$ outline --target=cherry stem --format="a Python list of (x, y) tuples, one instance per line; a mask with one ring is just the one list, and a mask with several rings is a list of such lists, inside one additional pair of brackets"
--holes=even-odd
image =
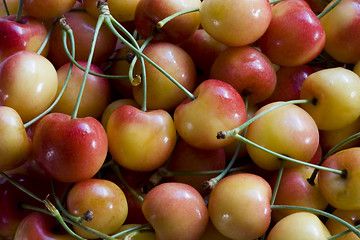
[[(116, 25), (117, 27), (121, 27), (121, 31), (128, 31), (122, 27), (121, 24), (118, 23), (116, 21), (112, 16), (109, 16), (105, 21), (107, 24), (109, 28), (120, 40), (132, 50), (141, 57), (145, 59), (147, 61), (163, 74), (178, 87), (191, 99), (194, 100), (195, 96), (178, 82), (170, 75), (153, 61), (148, 57), (131, 44), (123, 37), (118, 33), (116, 29), (113, 25), (112, 23), (117, 23), (117, 24)], [(131, 35), (130, 33), (131, 38), (133, 38)]]
[(134, 239), (134, 237), (140, 234), (149, 232), (154, 233), (154, 229), (139, 229), (141, 230), (134, 231), (125, 236), (124, 240), (130, 240)]
[(78, 111), (80, 106), (81, 99), (83, 94), (86, 83), (87, 77), (90, 69), (93, 56), (95, 49), (96, 44), (98, 35), (101, 27), (104, 21), (105, 17), (101, 14), (100, 14), (95, 28), (92, 42), (85, 71), (84, 72), (83, 80), (81, 85), (80, 88), (77, 100), (75, 104), (71, 118), (71, 119), (75, 119), (77, 116)]
[(253, 142), (238, 134), (237, 135), (233, 137), (242, 141), (268, 153), (278, 157), (281, 159), (282, 159), (295, 163), (311, 167), (317, 169), (326, 171), (334, 173), (342, 176), (343, 174), (344, 176), (344, 171), (339, 170), (325, 167), (298, 160), (275, 152), (261, 146)]
[(248, 120), (243, 124), (238, 127), (228, 131), (221, 131), (219, 132), (217, 137), (220, 139), (223, 138), (227, 138), (236, 136), (240, 132), (247, 127), (253, 122), (262, 116), (276, 109), (286, 105), (293, 104), (297, 104), (310, 103), (314, 102), (311, 100), (302, 99), (298, 100), (294, 100), (283, 102), (269, 108)]
[(41, 46), (37, 52), (37, 54), (41, 54), (45, 48), (49, 41), (50, 37), (55, 25), (56, 21), (57, 20), (54, 20), (48, 31), (47, 35)]
[[(346, 139), (343, 140), (330, 149), (322, 158), (318, 165), (321, 165), (324, 161), (338, 150), (343, 146), (352, 141), (360, 137), (360, 132), (354, 134)], [(315, 183), (315, 179), (319, 170), (315, 168), (310, 178), (308, 178), (308, 182), (312, 185), (316, 184)]]
[(159, 29), (163, 27), (164, 27), (164, 25), (173, 19), (179, 16), (194, 12), (199, 12), (200, 9), (198, 8), (192, 8), (194, 9), (190, 9), (182, 11), (176, 12), (176, 13), (169, 16), (163, 19), (156, 24), (156, 27)]
[(274, 1), (269, 1), (270, 5), (278, 3), (283, 1), (285, 0), (272, 0)]
[(333, 4), (324, 10), (319, 14), (317, 16), (318, 19), (320, 19), (324, 16), (329, 12), (341, 2), (343, 0), (336, 0)]
[(25, 193), (36, 200), (40, 202), (43, 202), (43, 199), (42, 199), (32, 192), (17, 182), (15, 181), (4, 172), (0, 172), (0, 175), (3, 177), (13, 185), (23, 192)]
[[(334, 240), (339, 238), (343, 236), (352, 232), (353, 231), (349, 229), (345, 231), (334, 235), (329, 237), (328, 236), (328, 240)], [(360, 228), (360, 224), (358, 225), (356, 225), (355, 228), (358, 229)]]
[(130, 228), (120, 232), (113, 235), (111, 236), (114, 237), (119, 237), (126, 234), (136, 231), (146, 228), (148, 228), (152, 227), (148, 222), (147, 224), (139, 225), (141, 226), (136, 226), (132, 228)]
[(290, 205), (272, 205), (271, 208), (272, 210), (279, 209), (288, 209), (304, 211), (314, 213), (314, 214), (323, 216), (338, 222), (344, 225), (345, 226), (356, 235), (360, 238), (360, 231), (354, 226), (342, 219), (334, 215), (324, 211), (317, 209), (306, 207)]
[(114, 162), (113, 163), (112, 168), (119, 179), (126, 188), (141, 202), (143, 202), (143, 197), (138, 194), (126, 181), (123, 177), (121, 173), (120, 167)]
[[(37, 116), (35, 118), (24, 124), (24, 127), (27, 128), (40, 119), (51, 111), (56, 105), (60, 100), (65, 91), (70, 78), (73, 65), (74, 64), (70, 63), (69, 69), (63, 86), (59, 94), (52, 104), (47, 108), (44, 112)], [(67, 33), (63, 32), (63, 39), (66, 43), (66, 34)], [(73, 44), (72, 49), (72, 54), (75, 55), (75, 48)]]
[(23, 4), (23, 0), (19, 0), (19, 4), (18, 6), (16, 18), (16, 22), (19, 23), (21, 20), (22, 12)]
[(273, 190), (273, 194), (270, 202), (271, 205), (274, 205), (276, 197), (280, 184), (283, 173), (285, 166), (285, 160), (282, 159), (276, 182)]
[(10, 14), (9, 9), (8, 11), (8, 7), (6, 1), (7, 0), (3, 0), (3, 5), (7, 16), (11, 15)]

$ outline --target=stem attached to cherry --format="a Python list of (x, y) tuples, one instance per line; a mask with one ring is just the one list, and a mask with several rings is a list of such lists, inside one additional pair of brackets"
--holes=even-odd
[(3, 5), (7, 16), (11, 15), (10, 14), (9, 9), (8, 11), (8, 7), (6, 1), (7, 0), (3, 0)]
[(194, 9), (183, 10), (185, 11), (180, 11), (165, 18), (158, 22), (156, 26), (158, 29), (162, 28), (164, 25), (173, 19), (182, 15), (183, 15), (194, 12), (197, 12), (201, 9), (197, 8), (192, 8)]
[(16, 18), (16, 22), (19, 23), (21, 20), (22, 12), (23, 4), (23, 0), (19, 0), (19, 4), (18, 6)]

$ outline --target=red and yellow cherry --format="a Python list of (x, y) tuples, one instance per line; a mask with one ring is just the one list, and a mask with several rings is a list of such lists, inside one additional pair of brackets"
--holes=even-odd
[[(360, 210), (346, 210), (336, 209), (330, 214), (332, 214), (344, 220), (354, 226), (356, 226), (359, 224), (360, 214)], [(332, 219), (327, 219), (325, 224), (331, 235), (335, 235), (343, 232), (348, 230), (348, 228), (339, 222)], [(338, 238), (340, 240), (355, 240), (359, 238), (358, 236), (357, 236), (352, 232), (348, 233), (343, 236)]]
[[(71, 28), (74, 36), (75, 44), (75, 59), (80, 60), (87, 61), (89, 56), (92, 41), (95, 30), (97, 19), (93, 17), (86, 12), (82, 11), (72, 11), (74, 12), (69, 12), (64, 15), (67, 23)], [(113, 53), (115, 49), (117, 40), (116, 36), (104, 24), (100, 29), (96, 42), (95, 49), (93, 56), (92, 63), (99, 66), (109, 58)], [(49, 60), (58, 68), (70, 61), (69, 60), (64, 49), (62, 37), (62, 31), (57, 22), (51, 34), (49, 43), (50, 45), (48, 56)], [(70, 54), (71, 52), (71, 45), (68, 37), (67, 44)]]
[(291, 1), (280, 2), (272, 7), (272, 18), (270, 24), (265, 33), (261, 37), (258, 42), (261, 50), (272, 62), (281, 66), (296, 66), (308, 63), (312, 60), (323, 50), (325, 43), (325, 32), (319, 20), (315, 14), (304, 0), (289, 0)]
[(202, 27), (216, 40), (226, 45), (235, 47), (247, 45), (256, 41), (262, 36), (268, 27), (272, 18), (271, 13), (271, 7), (269, 1), (265, 0), (247, 1), (239, 1), (233, 0), (229, 1), (215, 0), (202, 1), (200, 9), (200, 22)]
[[(315, 185), (311, 185), (307, 180), (311, 175), (314, 170), (313, 168), (306, 166), (299, 165), (294, 167), (284, 169), (276, 196), (274, 204), (277, 205), (288, 205), (308, 207), (314, 209), (325, 210), (328, 204), (320, 193), (316, 178)], [(281, 209), (276, 209), (272, 211), (272, 220), (277, 222), (284, 217), (298, 211), (299, 210)], [(271, 186), (274, 188), (278, 175), (278, 173), (275, 173), (270, 181)]]
[(308, 239), (325, 240), (331, 236), (328, 230), (319, 217), (312, 213), (306, 212), (298, 212), (287, 216), (282, 219), (270, 230), (267, 240), (283, 240), (290, 239), (297, 240)]
[(275, 89), (276, 83), (276, 74), (274, 66), (266, 56), (257, 49), (251, 46), (242, 46), (244, 47), (230, 48), (223, 51), (215, 60), (211, 68), (210, 74), (210, 78), (221, 80), (230, 84), (244, 97), (248, 98), (249, 103), (254, 104), (262, 101), (269, 97)]
[[(155, 62), (159, 66), (169, 74), (185, 88), (192, 93), (196, 86), (197, 80), (197, 76), (195, 66), (190, 56), (180, 47), (174, 44), (165, 42), (151, 44), (144, 49), (143, 53)], [(185, 93), (162, 73), (148, 62), (145, 62), (147, 89), (147, 109), (163, 109), (169, 111), (173, 110), (178, 105), (187, 97)], [(141, 106), (143, 99), (143, 85), (141, 82), (139, 85), (133, 87), (133, 96), (136, 102)], [(137, 75), (142, 73), (140, 61), (139, 60), (134, 70)]]
[[(78, 117), (93, 117), (97, 119), (100, 119), (104, 110), (110, 101), (110, 85), (108, 79), (89, 74), (88, 73), (85, 86), (78, 111)], [(65, 90), (59, 101), (52, 110), (54, 112), (59, 112), (71, 115), (75, 106), (83, 80), (84, 75), (84, 71), (75, 66), (73, 66), (69, 80)], [(57, 70), (58, 80), (58, 88), (57, 95), (60, 93), (64, 85), (70, 67), (70, 63), (66, 63)], [(96, 73), (103, 74), (103, 71), (97, 66), (91, 63), (90, 71)], [(84, 61), (77, 61), (84, 69), (88, 63)]]
[[(328, 13), (321, 18), (320, 21), (325, 31), (326, 36), (325, 51), (335, 59), (343, 63), (350, 63), (354, 64), (360, 60), (360, 48), (358, 44), (357, 44), (360, 40), (360, 32), (359, 28), (360, 24), (360, 2), (353, 0), (346, 0), (340, 2), (337, 6)], [(327, 9), (336, 2), (332, 1), (327, 5)]]
[(29, 154), (31, 150), (31, 145), (29, 140), (21, 118), (17, 112), (13, 109), (9, 107), (5, 106), (0, 106), (0, 135), (2, 136), (0, 139), (0, 154), (1, 158), (0, 165), (0, 171), (4, 171), (14, 169), (18, 167), (24, 163)]
[(209, 218), (209, 214), (204, 200), (198, 191), (185, 183), (163, 183), (150, 190), (145, 196), (142, 206), (143, 214), (155, 230), (156, 239), (161, 240), (169, 239), (176, 240), (197, 240), (203, 233), (207, 225)]
[(186, 100), (176, 107), (174, 114), (174, 120), (176, 128), (180, 136), (189, 144), (197, 148), (208, 150), (212, 150), (225, 147), (235, 140), (233, 139), (217, 139), (217, 134), (219, 131), (235, 129), (246, 121), (246, 110), (244, 102), (240, 94), (231, 85), (220, 80), (212, 79), (208, 79), (199, 85), (194, 92), (195, 100)]
[(26, 123), (45, 111), (52, 103), (55, 99), (58, 86), (58, 80), (56, 70), (51, 62), (46, 58), (34, 52), (24, 50), (15, 53), (4, 60), (0, 65), (0, 105), (3, 105), (11, 107), (16, 110), (21, 117), (24, 123)]
[(156, 28), (156, 24), (161, 20), (178, 12), (199, 8), (201, 4), (201, 0), (185, 0), (181, 1), (173, 0), (139, 0), (135, 13), (134, 24), (140, 35), (145, 39), (149, 37), (153, 32), (154, 28), (156, 29), (155, 33), (154, 40), (161, 41), (171, 42), (176, 44), (186, 40), (198, 29), (200, 22), (199, 12), (197, 11), (185, 14), (177, 17), (165, 24), (162, 28)]
[(238, 174), (230, 175), (220, 180), (211, 191), (208, 204), (210, 218), (216, 229), (223, 235), (231, 239), (256, 239), (266, 233), (271, 221), (271, 216), (270, 201), (272, 193), (271, 187), (267, 181), (258, 175), (247, 173), (240, 173)]
[(19, 225), (14, 236), (14, 240), (36, 240), (34, 239), (41, 240), (53, 239), (60, 240), (73, 240), (77, 239), (66, 232), (62, 228), (62, 232), (58, 232), (54, 231), (56, 224), (56, 219), (51, 216), (38, 212), (32, 212), (23, 219)]
[[(319, 143), (319, 134), (317, 126), (315, 122), (307, 112), (298, 106), (293, 104), (289, 104), (277, 108), (265, 114), (249, 125), (245, 136), (251, 141), (263, 147), (273, 151), (301, 161), (308, 162), (311, 160), (317, 150)], [(267, 170), (275, 170), (279, 168), (281, 163), (278, 157), (266, 152), (247, 143), (247, 150), (250, 157), (258, 166)], [(282, 103), (283, 102), (274, 102), (261, 107), (255, 114), (255, 116), (265, 111), (270, 108)], [(295, 164), (286, 162), (287, 166)]]
[[(66, 198), (66, 206), (69, 213), (80, 218), (85, 213), (90, 210), (92, 211), (92, 221), (84, 221), (83, 225), (94, 229), (106, 234), (111, 234), (123, 224), (128, 214), (128, 207), (126, 198), (123, 192), (118, 185), (110, 181), (102, 179), (88, 179), (77, 183), (71, 188)], [(81, 236), (88, 239), (95, 239), (99, 237), (81, 228), (74, 225), (74, 231)]]
[(71, 119), (70, 115), (59, 113), (50, 113), (41, 119), (39, 123), (37, 124), (33, 138), (33, 147), (36, 158), (40, 166), (53, 178), (61, 182), (79, 182), (93, 177), (101, 167), (105, 160), (108, 150), (108, 141), (106, 133), (100, 122), (94, 118), (91, 117)]
[[(167, 170), (174, 171), (183, 171), (188, 172), (205, 171), (220, 170), (224, 169), (226, 164), (225, 153), (223, 148), (208, 151), (193, 147), (184, 141), (183, 139), (179, 138), (177, 142), (176, 146), (171, 156), (171, 160), (167, 166)], [(193, 175), (173, 176), (165, 179), (168, 181), (180, 182), (188, 184), (192, 186), (197, 190), (204, 196), (208, 192), (203, 189), (203, 183), (208, 180), (216, 176), (216, 173), (211, 175)]]
[[(8, 15), (0, 18), (0, 29), (1, 33), (0, 40), (0, 62), (1, 62), (11, 55), (19, 51), (26, 50), (36, 52), (38, 51), (46, 38), (48, 32), (46, 27), (43, 22), (39, 20), (29, 16), (22, 16), (19, 22), (16, 21), (16, 15)], [(42, 55), (47, 56), (48, 51), (49, 47), (48, 46), (43, 50)]]
[(33, 17), (41, 19), (51, 19), (59, 17), (64, 14), (65, 14), (71, 10), (75, 4), (77, 0), (52, 0), (48, 1), (36, 0), (24, 0), (24, 3), (23, 8), (27, 15), (33, 16)]
[(320, 131), (321, 130), (333, 130), (341, 128), (355, 121), (360, 115), (360, 77), (352, 71), (341, 67), (323, 69), (312, 74), (305, 79), (301, 87), (300, 98), (303, 99), (313, 100), (313, 104), (303, 104), (300, 106), (309, 113), (315, 121)]
[[(113, 0), (109, 0), (105, 2), (107, 2), (111, 16), (112, 15), (119, 23), (133, 21), (135, 18), (135, 13), (137, 5), (140, 0), (125, 0), (121, 1)], [(97, 0), (83, 0), (83, 3), (86, 10), (92, 16), (97, 18), (99, 15), (99, 10), (97, 6)]]
[(327, 171), (319, 171), (318, 176), (318, 180), (320, 192), (328, 203), (335, 208), (346, 210), (356, 210), (360, 209), (360, 194), (358, 186), (358, 181), (360, 174), (360, 167), (359, 169), (360, 161), (360, 147), (353, 147), (337, 152), (326, 159), (322, 164), (322, 166), (343, 171), (343, 174), (338, 174)]
[(110, 117), (113, 111), (114, 111), (119, 107), (125, 105), (130, 105), (140, 109), (140, 106), (136, 103), (134, 99), (130, 98), (123, 98), (114, 101), (107, 105), (103, 112), (101, 119), (101, 122), (106, 131), (107, 129), (107, 124)]
[(109, 144), (109, 151), (115, 162), (127, 169), (141, 172), (152, 171), (158, 168), (164, 164), (170, 156), (175, 146), (177, 135), (173, 119), (169, 113), (161, 109), (145, 112), (133, 106), (125, 105), (117, 108), (109, 117), (107, 127), (107, 132)]

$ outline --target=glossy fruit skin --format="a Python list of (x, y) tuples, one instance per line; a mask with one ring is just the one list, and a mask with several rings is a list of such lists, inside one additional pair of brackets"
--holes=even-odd
[(300, 96), (301, 99), (315, 100), (314, 104), (301, 104), (301, 107), (309, 113), (315, 121), (320, 131), (321, 130), (333, 130), (341, 128), (355, 121), (360, 115), (360, 77), (350, 70), (340, 67), (323, 69), (312, 74), (303, 81)]
[(282, 240), (289, 239), (300, 240), (305, 239), (322, 240), (326, 240), (330, 236), (331, 236), (328, 230), (318, 217), (314, 214), (307, 212), (297, 212), (299, 213), (294, 213), (286, 217), (281, 220), (271, 229), (267, 239), (270, 240)]
[(174, 114), (174, 120), (175, 126), (180, 136), (189, 144), (195, 147), (206, 150), (212, 150), (221, 148), (231, 143), (235, 139), (217, 139), (216, 136), (219, 131), (230, 130), (239, 126), (246, 121), (246, 111), (244, 102), (240, 94), (231, 85), (220, 80), (212, 79), (208, 79), (200, 84), (194, 92), (195, 100), (186, 100), (176, 107)]
[[(202, 5), (200, 0), (185, 0), (181, 1), (173, 0), (139, 0), (135, 13), (134, 25), (143, 39), (148, 38), (152, 33), (158, 22), (167, 17), (178, 12), (198, 8)], [(154, 36), (153, 41), (164, 41), (178, 44), (187, 39), (199, 28), (200, 22), (199, 12), (195, 11), (175, 18), (156, 31)]]
[(325, 32), (320, 22), (317, 17), (304, 0), (291, 0), (290, 1), (280, 2), (272, 7), (272, 18), (269, 26), (266, 31), (261, 37), (258, 42), (261, 50), (272, 62), (281, 66), (296, 66), (308, 63), (316, 57), (322, 50), (325, 44)]
[(210, 72), (210, 78), (221, 80), (230, 84), (244, 97), (242, 98), (248, 97), (248, 102), (251, 104), (255, 104), (264, 100), (271, 95), (275, 88), (277, 80), (275, 68), (267, 57), (257, 49), (251, 46), (242, 46), (244, 47), (229, 48), (220, 53), (212, 65)]
[[(87, 210), (93, 210), (93, 219), (90, 221), (82, 224), (106, 234), (111, 234), (123, 224), (128, 214), (128, 207), (126, 198), (122, 190), (114, 183), (110, 181), (102, 179), (89, 179), (84, 181), (79, 182), (71, 188), (67, 196), (66, 203), (67, 201), (67, 209), (71, 215), (81, 217)], [(98, 237), (77, 226), (73, 226), (76, 233), (85, 238), (94, 239), (98, 238)]]
[(53, 178), (61, 182), (76, 182), (88, 179), (94, 176), (98, 171), (104, 162), (107, 155), (108, 147), (108, 142), (106, 132), (99, 121), (91, 117), (71, 119), (70, 115), (59, 113), (50, 113), (40, 120), (35, 130), (33, 141), (34, 151), (40, 166)]
[[(97, 119), (101, 118), (103, 112), (110, 101), (110, 97), (111, 93), (110, 86), (108, 79), (88, 74), (86, 80), (86, 82), (79, 107), (77, 117), (93, 117)], [(69, 80), (64, 93), (52, 111), (71, 115), (75, 106), (84, 75), (84, 71), (75, 66), (73, 66)], [(57, 70), (58, 80), (59, 84), (57, 94), (58, 96), (63, 87), (70, 67), (70, 63), (66, 63)], [(104, 74), (102, 70), (97, 66), (91, 63), (90, 71), (95, 73)], [(83, 61), (77, 61), (82, 67), (86, 68), (87, 62)]]
[[(197, 76), (195, 66), (190, 56), (181, 48), (174, 44), (166, 42), (162, 42), (158, 43), (154, 43), (147, 46), (142, 52), (151, 59), (169, 74), (185, 88), (190, 92), (193, 92), (197, 83)], [(147, 83), (147, 108), (152, 110), (163, 109), (167, 111), (171, 111), (184, 100), (187, 98), (186, 94), (177, 86), (172, 82), (162, 73), (145, 60), (146, 77)], [(142, 105), (143, 97), (143, 85), (141, 82), (139, 85), (133, 87), (133, 96), (136, 102), (140, 105)], [(134, 72), (137, 74), (142, 74), (142, 68), (139, 60), (135, 67)]]
[(163, 183), (152, 189), (144, 198), (142, 209), (145, 216), (154, 229), (156, 234), (156, 239), (161, 240), (165, 240), (169, 239), (176, 240), (195, 240), (199, 238), (205, 230), (209, 217), (207, 208), (203, 199), (199, 193), (192, 187), (186, 184), (180, 183)]
[(23, 50), (25, 51), (20, 51), (10, 56), (0, 64), (0, 105), (3, 105), (11, 107), (16, 110), (21, 117), (24, 123), (26, 123), (42, 113), (51, 105), (55, 98), (58, 85), (58, 80), (56, 70), (50, 61), (46, 58), (31, 51)]
[[(43, 22), (35, 18), (28, 16), (21, 16), (20, 22), (16, 22), (16, 15), (10, 15), (8, 16), (0, 17), (0, 33), (1, 31), (0, 40), (0, 63), (9, 56), (19, 51), (26, 50), (35, 52), (39, 50), (42, 44), (45, 39), (48, 32)], [(46, 47), (43, 52), (42, 55), (46, 56), (48, 51), (48, 47)]]
[(360, 209), (360, 194), (358, 186), (358, 181), (360, 174), (359, 166), (360, 164), (360, 148), (358, 147), (348, 148), (348, 149), (337, 152), (329, 157), (323, 162), (322, 166), (328, 167), (334, 169), (340, 170), (341, 171), (345, 170), (348, 172), (343, 176), (338, 174), (332, 173), (325, 171), (319, 171), (318, 176), (319, 187), (320, 191), (328, 203), (335, 208), (346, 210), (356, 210)]
[(176, 131), (173, 120), (170, 114), (163, 110), (154, 110), (145, 112), (135, 107), (129, 105), (125, 105), (117, 108), (109, 117), (107, 127), (107, 133), (109, 141), (109, 151), (115, 161), (121, 166), (130, 170), (144, 172), (152, 171), (163, 165), (170, 156), (176, 144)]
[(14, 240), (73, 240), (77, 239), (66, 232), (58, 233), (52, 232), (53, 229), (56, 223), (56, 219), (51, 216), (38, 212), (32, 212), (23, 219), (20, 224), (18, 228), (14, 237)]
[(0, 139), (0, 171), (4, 171), (16, 168), (24, 163), (31, 150), (31, 145), (29, 140), (21, 118), (17, 112), (13, 109), (9, 107), (4, 106), (0, 106), (0, 135), (2, 136)]
[[(91, 44), (95, 30), (97, 19), (93, 17), (86, 12), (82, 11), (75, 11), (73, 12), (69, 12), (64, 15), (67, 23), (71, 28), (73, 32), (75, 43), (75, 59), (80, 60), (87, 61), (90, 52)], [(100, 29), (92, 61), (93, 64), (99, 66), (109, 58), (113, 53), (115, 49), (117, 40), (116, 36), (104, 25)], [(49, 41), (50, 46), (48, 56), (49, 60), (58, 68), (63, 65), (69, 62), (68, 57), (65, 52), (62, 39), (62, 33), (58, 23), (57, 23), (54, 28)], [(66, 43), (71, 54), (71, 46), (69, 38)]]
[(24, 1), (24, 5), (23, 7), (27, 14), (34, 17), (41, 19), (50, 19), (59, 17), (64, 14), (65, 14), (70, 11), (75, 4), (77, 0), (51, 0), (47, 1), (37, 0), (26, 0)]
[(230, 175), (220, 180), (211, 191), (208, 204), (210, 218), (216, 229), (223, 235), (231, 239), (255, 239), (262, 236), (267, 230), (270, 224), (271, 216), (270, 202), (272, 191), (268, 182), (258, 175), (247, 173), (240, 173), (238, 174)]
[[(360, 39), (360, 32), (359, 28), (360, 24), (360, 4), (358, 1), (350, 0), (341, 1), (341, 2), (327, 14), (320, 19), (320, 21), (325, 31), (326, 35), (325, 51), (335, 59), (343, 63), (355, 63), (360, 60), (359, 53), (360, 55), (360, 49), (358, 43)], [(327, 5), (327, 8), (336, 2), (334, 0)]]
[[(202, 2), (200, 9), (200, 21), (201, 25), (213, 38), (222, 43), (229, 46), (244, 46), (254, 42), (262, 36), (268, 27), (272, 18), (271, 13), (271, 7), (269, 2), (265, 0), (247, 1), (249, 0), (237, 1), (208, 0)], [(252, 26), (258, 26), (255, 28)]]
[[(334, 215), (346, 221), (352, 225), (357, 227), (360, 214), (360, 210), (346, 210), (336, 209), (331, 213)], [(331, 219), (327, 219), (325, 224), (332, 236), (343, 232), (349, 229), (342, 224), (336, 221)], [(351, 232), (337, 239), (342, 240), (354, 240), (358, 239), (358, 235), (357, 237), (353, 232)]]
[[(291, 104), (289, 105), (281, 106), (265, 114), (249, 125), (246, 134), (246, 138), (259, 145), (275, 152), (305, 162), (309, 162), (314, 155), (319, 145), (319, 135), (317, 126), (315, 122), (308, 113), (298, 106)], [(250, 157), (258, 166), (267, 170), (275, 170), (279, 168), (281, 162), (278, 157), (268, 153), (249, 144), (247, 144), (247, 150)], [(273, 102), (259, 109), (255, 114), (256, 115), (283, 102)], [(286, 166), (294, 166), (296, 163), (285, 162)]]

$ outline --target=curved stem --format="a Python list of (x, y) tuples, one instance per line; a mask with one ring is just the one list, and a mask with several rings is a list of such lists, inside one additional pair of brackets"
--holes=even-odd
[(114, 237), (119, 237), (121, 236), (132, 232), (135, 231), (146, 228), (153, 227), (149, 224), (143, 224), (143, 225), (132, 227), (134, 228), (127, 229), (118, 233), (117, 233), (111, 236)]
[(173, 19), (179, 16), (190, 13), (194, 12), (198, 12), (199, 10), (199, 8), (192, 8), (194, 9), (190, 9), (182, 11), (176, 12), (176, 13), (169, 16), (158, 22), (156, 26), (157, 28), (161, 28), (167, 23)]
[(240, 132), (247, 127), (253, 122), (262, 116), (274, 110), (283, 106), (291, 104), (295, 104), (312, 103), (312, 100), (309, 100), (302, 99), (298, 100), (294, 100), (283, 102), (269, 108), (248, 120), (243, 124), (238, 127), (228, 131), (220, 131), (218, 134), (218, 138), (227, 138), (236, 136)]
[(21, 20), (22, 12), (23, 4), (23, 0), (19, 0), (19, 4), (18, 6), (16, 18), (16, 22), (19, 23)]
[(4, 172), (0, 172), (0, 175), (3, 177), (12, 184), (20, 190), (33, 198), (38, 201), (43, 203), (43, 199), (42, 199), (32, 192), (24, 187), (20, 184), (15, 181), (5, 173)]
[(48, 31), (47, 35), (44, 41), (41, 46), (37, 52), (37, 54), (41, 54), (45, 48), (49, 41), (50, 37), (55, 25), (56, 21), (57, 20), (54, 20)]
[[(329, 237), (328, 236), (328, 240), (334, 240), (339, 238), (343, 236), (352, 232), (349, 228), (348, 230), (345, 231), (334, 235)], [(358, 229), (360, 228), (360, 224), (358, 225), (356, 225), (355, 228)]]
[(84, 72), (83, 80), (81, 85), (77, 100), (75, 104), (71, 118), (71, 119), (75, 119), (77, 116), (81, 100), (84, 90), (87, 78), (91, 64), (95, 48), (98, 35), (101, 27), (103, 23), (105, 18), (104, 16), (100, 14), (95, 29), (88, 59), (85, 71)]
[(317, 16), (318, 19), (320, 19), (324, 16), (329, 12), (341, 2), (343, 0), (336, 0), (332, 5), (325, 9), (319, 14)]
[[(23, 125), (25, 126), (23, 127), (27, 128), (40, 119), (51, 111), (56, 105), (60, 100), (65, 91), (70, 78), (73, 66), (73, 65), (74, 64), (70, 63), (69, 69), (63, 86), (59, 94), (52, 104), (50, 105), (48, 109), (47, 109), (42, 113), (33, 119)], [(62, 33), (63, 38), (63, 42), (66, 42), (66, 33), (64, 30)], [(72, 54), (75, 55), (75, 46), (73, 42), (72, 43)]]
[(10, 14), (9, 9), (8, 11), (8, 7), (6, 1), (7, 0), (3, 0), (3, 5), (7, 16), (11, 15)]
[(130, 240), (134, 239), (134, 237), (140, 234), (149, 232), (154, 233), (154, 229), (141, 229), (134, 231), (128, 234), (124, 239), (125, 240)]
[(280, 154), (265, 148), (253, 142), (238, 134), (235, 137), (234, 135), (235, 138), (247, 143), (255, 147), (268, 153), (278, 157), (278, 158), (282, 159), (295, 163), (311, 167), (317, 169), (326, 171), (341, 175), (344, 175), (344, 171), (339, 170), (325, 167), (309, 163), (310, 162), (305, 162), (291, 158), (287, 156)]
[(277, 209), (291, 209), (309, 212), (326, 217), (333, 220), (337, 221), (342, 224), (348, 228), (353, 232), (360, 238), (360, 231), (355, 227), (349, 223), (342, 219), (334, 215), (324, 211), (312, 208), (298, 206), (288, 205), (272, 205), (271, 208), (272, 210)]

